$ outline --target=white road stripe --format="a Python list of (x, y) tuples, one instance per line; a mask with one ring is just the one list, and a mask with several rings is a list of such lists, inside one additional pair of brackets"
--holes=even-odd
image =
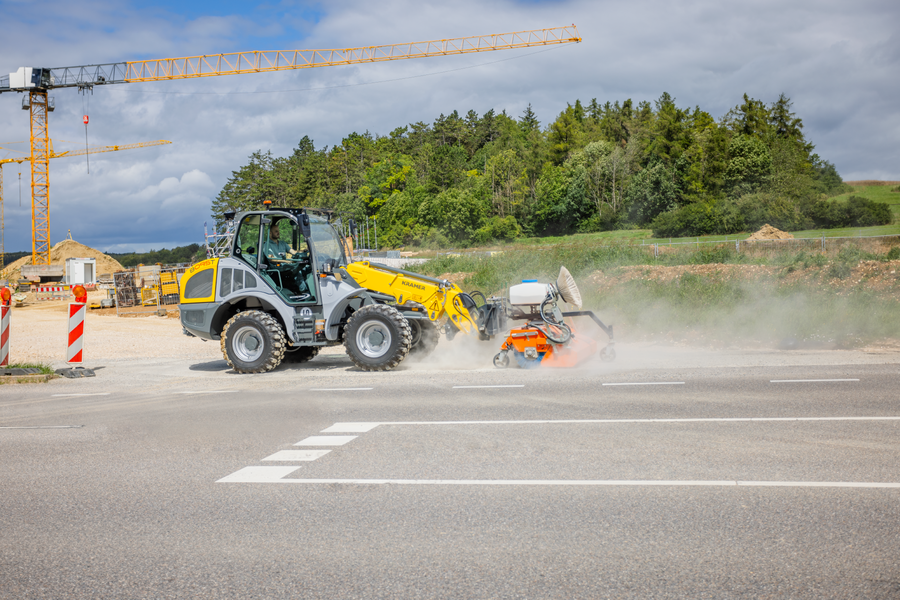
[(859, 382), (859, 379), (799, 379), (797, 380), (770, 380), (771, 383), (795, 383), (818, 382)]
[(311, 436), (294, 444), (294, 446), (341, 446), (357, 438), (359, 436)]
[(0, 426), (0, 429), (54, 429), (77, 428), (82, 428), (85, 426), (81, 425), (74, 426), (72, 425), (65, 425), (61, 426)]
[(330, 450), (282, 450), (263, 459), (265, 461), (278, 461), (283, 462), (306, 461), (314, 461), (332, 451)]
[(369, 387), (365, 387), (363, 388), (313, 388), (308, 391), (369, 391), (375, 388)]
[(290, 471), (279, 477), (275, 471), (261, 473), (254, 470), (268, 467), (248, 467), (218, 481), (222, 482), (263, 482), (301, 484), (397, 485), (491, 486), (560, 486), (605, 487), (624, 486), (655, 487), (801, 487), (824, 488), (867, 488), (900, 489), (900, 482), (836, 482), (814, 481), (752, 481), (730, 480), (436, 480), (414, 479), (283, 479)]
[(471, 385), (457, 386), (453, 386), (453, 389), (465, 389), (488, 388), (523, 388), (525, 384), (519, 384), (517, 385)]
[(424, 421), (336, 423), (333, 427), (353, 426), (358, 427), (369, 426), (368, 430), (380, 425), (409, 426), (432, 425), (529, 425), (536, 424), (540, 425), (549, 424), (619, 424), (642, 423), (720, 423), (743, 422), (819, 422), (842, 421), (900, 421), (900, 416), (844, 416), (840, 417), (746, 417), (724, 418), (699, 418), (611, 419), (564, 420), (520, 420), (498, 421)]
[(103, 396), (110, 395), (109, 391), (104, 393), (81, 393), (59, 394), (53, 394), (52, 397), (78, 397), (99, 396)]
[(219, 480), (216, 482), (247, 483), (252, 483), (275, 482), (295, 471), (301, 467), (294, 466), (253, 466), (243, 468), (238, 471)]
[(203, 394), (217, 394), (238, 393), (238, 390), (203, 390), (201, 391), (177, 391), (172, 393), (177, 394), (188, 395)]
[(379, 423), (365, 422), (361, 423), (350, 422), (346, 423), (337, 423), (321, 431), (320, 433), (365, 433), (372, 430), (379, 425)]
[(682, 385), (686, 382), (624, 382), (622, 383), (602, 383), (602, 386), (630, 386), (653, 385)]

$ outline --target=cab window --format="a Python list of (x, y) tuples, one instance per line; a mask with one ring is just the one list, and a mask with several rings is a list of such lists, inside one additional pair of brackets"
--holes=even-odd
[(244, 218), (241, 222), (236, 235), (235, 248), (234, 253), (236, 257), (242, 259), (255, 269), (257, 267), (259, 238), (260, 230), (260, 215), (251, 215)]
[(273, 216), (271, 222), (264, 226), (263, 256), (260, 272), (269, 283), (288, 303), (295, 304), (316, 303), (317, 293), (315, 278), (306, 241), (297, 222), (290, 218)]

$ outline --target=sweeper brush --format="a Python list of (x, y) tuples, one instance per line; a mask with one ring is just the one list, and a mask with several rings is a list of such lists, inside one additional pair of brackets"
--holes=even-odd
[(608, 362), (615, 359), (613, 328), (604, 324), (592, 311), (561, 311), (557, 302), (561, 300), (580, 309), (582, 305), (582, 298), (573, 278), (566, 268), (562, 267), (555, 284), (543, 284), (536, 281), (526, 281), (509, 289), (509, 299), (504, 303), (507, 318), (525, 322), (521, 326), (512, 328), (500, 350), (493, 360), (495, 367), (506, 368), (513, 360), (520, 368), (551, 367), (573, 367), (597, 354), (597, 342), (589, 336), (577, 334), (571, 318), (581, 316), (590, 317), (609, 338), (609, 342), (599, 353), (601, 360)]

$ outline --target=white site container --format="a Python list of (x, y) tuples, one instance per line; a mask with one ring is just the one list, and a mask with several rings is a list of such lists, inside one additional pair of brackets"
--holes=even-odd
[(96, 283), (96, 259), (92, 258), (68, 258), (66, 261), (65, 276), (66, 284), (70, 285), (81, 284), (92, 284)]
[(548, 294), (552, 292), (552, 288), (550, 284), (534, 282), (527, 282), (517, 285), (511, 286), (509, 290), (509, 297), (511, 305), (539, 305), (544, 301)]

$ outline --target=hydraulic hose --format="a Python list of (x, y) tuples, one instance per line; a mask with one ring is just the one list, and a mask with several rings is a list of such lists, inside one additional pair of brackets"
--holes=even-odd
[[(548, 295), (548, 297), (540, 304), (540, 315), (544, 323), (548, 325), (547, 330), (544, 332), (546, 336), (550, 341), (558, 344), (562, 344), (568, 341), (572, 336), (571, 330), (564, 321), (557, 322), (554, 317), (548, 317), (545, 313), (545, 306), (552, 301), (552, 297)], [(563, 335), (561, 339), (555, 338), (551, 333), (551, 329), (555, 327), (562, 331)]]

